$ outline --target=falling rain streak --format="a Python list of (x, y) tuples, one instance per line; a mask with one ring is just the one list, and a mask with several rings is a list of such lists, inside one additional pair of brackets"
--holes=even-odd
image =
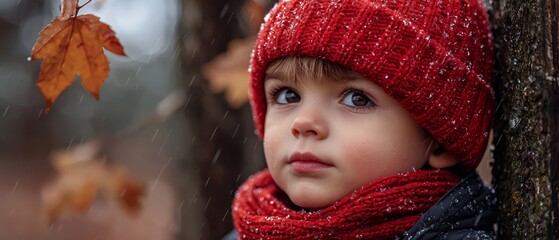
[(152, 193), (154, 191), (163, 173), (167, 167), (170, 163), (173, 158), (171, 157), (170, 157), (167, 162), (163, 165), (154, 183), (151, 189)]
[(197, 190), (194, 195), (189, 204), (189, 207), (193, 205), (197, 200), (199, 192), (199, 190)]
[(218, 129), (218, 127), (216, 127), (213, 132), (210, 138), (210, 141), (212, 141)]
[(10, 107), (11, 106), (7, 106), (4, 111), (3, 116), (4, 118), (6, 116), (8, 111)]
[(212, 165), (216, 163), (218, 158), (219, 158), (219, 157), (221, 153), (222, 149), (221, 148), (219, 149), (218, 150), (214, 156), (212, 161)]
[(204, 209), (206, 212), (207, 210), (207, 209), (212, 199), (211, 195), (208, 199), (208, 200)]
[(171, 130), (169, 130), (166, 135), (164, 139), (162, 144), (161, 145), (159, 149), (159, 153), (160, 155), (163, 151), (171, 133)]
[(229, 211), (229, 208), (225, 213), (222, 219), (222, 222), (226, 222), (225, 221), (228, 215)]
[(239, 129), (240, 125), (241, 124), (237, 124), (237, 125), (232, 136), (232, 138), (235, 137)]
[(220, 18), (223, 18), (225, 15), (229, 7), (229, 4), (226, 4), (223, 8), (220, 14)]
[(156, 136), (158, 135), (159, 129), (156, 129), (156, 130), (153, 135), (151, 139), (152, 142), (155, 141)]
[(211, 179), (211, 177), (208, 177), (204, 185), (204, 187), (207, 187)]
[(20, 180), (19, 177), (15, 184), (13, 188), (12, 189), (12, 193), (14, 193), (15, 192), (18, 185), (19, 185)]
[(74, 139), (72, 138), (66, 149), (66, 151), (67, 153), (70, 149), (73, 143)]
[(135, 75), (137, 78), (140, 73), (143, 65), (140, 65), (137, 70), (135, 74)]

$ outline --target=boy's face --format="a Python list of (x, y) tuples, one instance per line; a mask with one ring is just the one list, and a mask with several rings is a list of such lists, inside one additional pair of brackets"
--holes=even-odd
[(342, 198), (363, 185), (377, 179), (422, 168), (431, 154), (430, 145), (423, 130), (398, 103), (389, 96), (378, 86), (370, 81), (360, 78), (321, 80), (310, 78), (303, 78), (293, 82), (283, 78), (288, 75), (278, 71), (267, 75), (264, 85), (267, 101), (267, 110), (265, 123), (264, 148), (267, 164), (273, 178), (280, 188), (285, 191), (293, 203), (304, 208), (323, 208)]

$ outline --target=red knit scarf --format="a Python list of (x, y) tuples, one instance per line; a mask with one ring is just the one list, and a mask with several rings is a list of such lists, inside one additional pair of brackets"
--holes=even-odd
[(420, 216), (430, 208), (447, 192), (460, 181), (460, 177), (452, 172), (441, 170), (425, 170), (387, 177), (371, 182), (331, 205), (320, 210), (310, 212), (294, 210), (288, 207), (288, 201), (284, 194), (274, 182), (269, 172), (265, 170), (249, 179), (240, 187), (233, 203), (232, 216), (239, 239), (353, 239), (357, 238), (372, 239), (393, 239), (412, 227), (419, 220)]

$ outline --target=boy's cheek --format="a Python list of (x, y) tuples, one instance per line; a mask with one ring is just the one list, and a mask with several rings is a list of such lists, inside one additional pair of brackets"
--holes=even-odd
[(276, 131), (275, 127), (270, 127), (270, 128), (266, 130), (266, 133), (263, 140), (263, 147), (266, 161), (268, 165), (268, 167), (275, 167), (274, 163), (275, 164), (278, 164), (278, 160), (275, 158), (278, 158), (279, 152), (281, 148), (281, 144), (285, 141), (284, 137), (276, 135)]
[[(371, 175), (373, 178), (372, 170), (377, 173), (382, 172), (386, 172), (391, 164), (387, 152), (391, 152), (391, 147), (387, 146), (375, 141), (362, 141), (358, 140), (354, 142), (347, 142), (337, 148), (342, 151), (342, 159), (347, 162), (347, 164), (351, 165), (358, 175)], [(357, 173), (363, 171), (367, 173)]]

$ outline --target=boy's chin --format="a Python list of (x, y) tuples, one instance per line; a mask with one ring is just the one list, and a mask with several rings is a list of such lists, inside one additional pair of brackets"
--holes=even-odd
[(300, 208), (308, 210), (316, 210), (324, 208), (329, 206), (333, 204), (337, 200), (333, 199), (329, 199), (322, 197), (321, 198), (319, 194), (291, 194), (290, 196), (289, 194), (290, 201), (295, 205)]
[(352, 190), (337, 185), (336, 183), (320, 181), (317, 182), (311, 179), (298, 179), (297, 181), (289, 182), (282, 182), (279, 186), (287, 196), (289, 198), (290, 202), (300, 208), (311, 210), (316, 209), (321, 209), (330, 206), (350, 193)]

